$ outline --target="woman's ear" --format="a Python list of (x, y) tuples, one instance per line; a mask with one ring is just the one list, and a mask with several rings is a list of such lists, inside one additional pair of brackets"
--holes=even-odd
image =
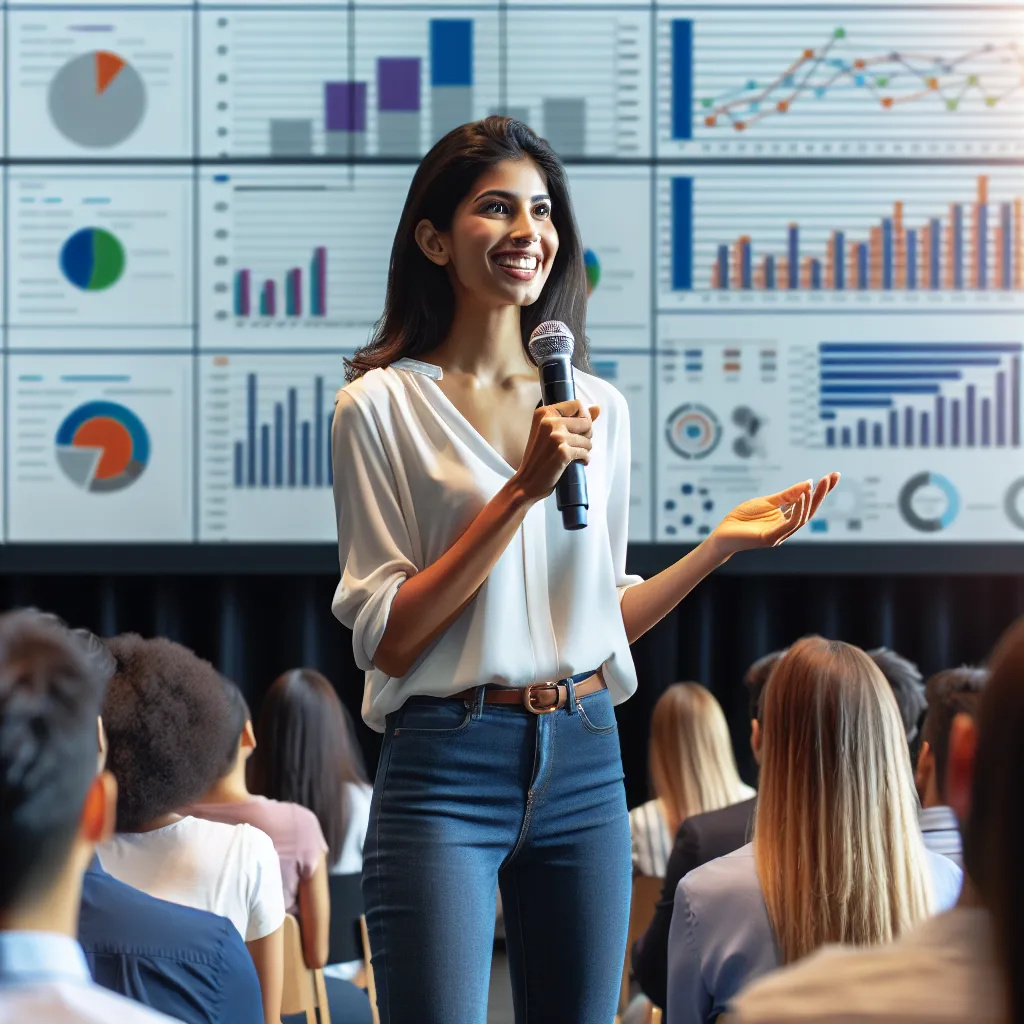
[(240, 754), (243, 759), (247, 759), (255, 749), (256, 743), (253, 726), (251, 721), (247, 720), (243, 728), (240, 738)]
[(437, 231), (429, 220), (424, 219), (420, 221), (415, 230), (414, 235), (416, 241), (424, 255), (436, 265), (444, 266), (449, 263), (450, 257), (441, 234)]

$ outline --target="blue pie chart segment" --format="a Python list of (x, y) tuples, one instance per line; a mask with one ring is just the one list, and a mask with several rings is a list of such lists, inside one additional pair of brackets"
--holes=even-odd
[(946, 529), (954, 522), (960, 512), (960, 498), (957, 490), (947, 477), (932, 472), (921, 472), (906, 481), (899, 492), (898, 507), (901, 515), (907, 524), (919, 532), (932, 533)]

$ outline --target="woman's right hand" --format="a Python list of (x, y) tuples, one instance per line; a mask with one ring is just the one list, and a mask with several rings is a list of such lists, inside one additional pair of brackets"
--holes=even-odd
[(598, 406), (585, 407), (575, 399), (553, 405), (539, 407), (534, 414), (530, 435), (521, 464), (514, 477), (527, 500), (533, 503), (542, 499), (552, 492), (566, 467), (574, 460), (588, 464), (592, 445), (592, 425), (601, 411)]

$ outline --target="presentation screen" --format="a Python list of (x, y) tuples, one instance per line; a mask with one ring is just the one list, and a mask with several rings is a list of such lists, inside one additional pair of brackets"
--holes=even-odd
[(625, 395), (632, 422), (631, 541), (639, 543), (696, 543), (740, 500), (837, 469), (844, 479), (800, 543), (1024, 542), (1022, 375), (1024, 330), (1024, 6), (1004, 3), (846, 3), (485, 2), (139, 3), (3, 4), (3, 388), (0, 394), (0, 535), (5, 543), (331, 543), (335, 538), (329, 427), (346, 357), (365, 342), (382, 309), (390, 246), (416, 162), (450, 128), (497, 111), (527, 121), (565, 160), (586, 255), (591, 368)]

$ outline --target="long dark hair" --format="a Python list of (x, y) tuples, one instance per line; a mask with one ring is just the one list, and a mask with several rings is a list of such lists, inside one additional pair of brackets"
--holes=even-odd
[(311, 810), (317, 817), (328, 845), (328, 864), (335, 865), (340, 855), (348, 828), (349, 808), (345, 783), (367, 784), (367, 779), (352, 720), (330, 683), (323, 675), (313, 669), (303, 668), (285, 672), (275, 680), (264, 698), (255, 730), (257, 745), (249, 764), (251, 792), (273, 799), (297, 803)]
[(576, 341), (573, 363), (580, 369), (589, 370), (588, 348), (585, 334), (587, 289), (583, 249), (572, 206), (564, 167), (550, 146), (522, 122), (509, 117), (492, 116), (454, 129), (437, 142), (421, 162), (412, 181), (392, 247), (384, 310), (370, 341), (346, 361), (346, 379), (353, 380), (372, 369), (387, 366), (402, 358), (424, 356), (443, 342), (451, 327), (454, 313), (454, 293), (445, 268), (433, 264), (420, 250), (413, 233), (421, 220), (429, 220), (438, 231), (449, 231), (456, 208), (481, 174), (500, 162), (531, 159), (543, 174), (552, 203), (551, 216), (559, 237), (559, 249), (539, 300), (521, 309), (520, 318), (524, 349), (534, 328), (546, 320), (559, 319), (573, 331)]

